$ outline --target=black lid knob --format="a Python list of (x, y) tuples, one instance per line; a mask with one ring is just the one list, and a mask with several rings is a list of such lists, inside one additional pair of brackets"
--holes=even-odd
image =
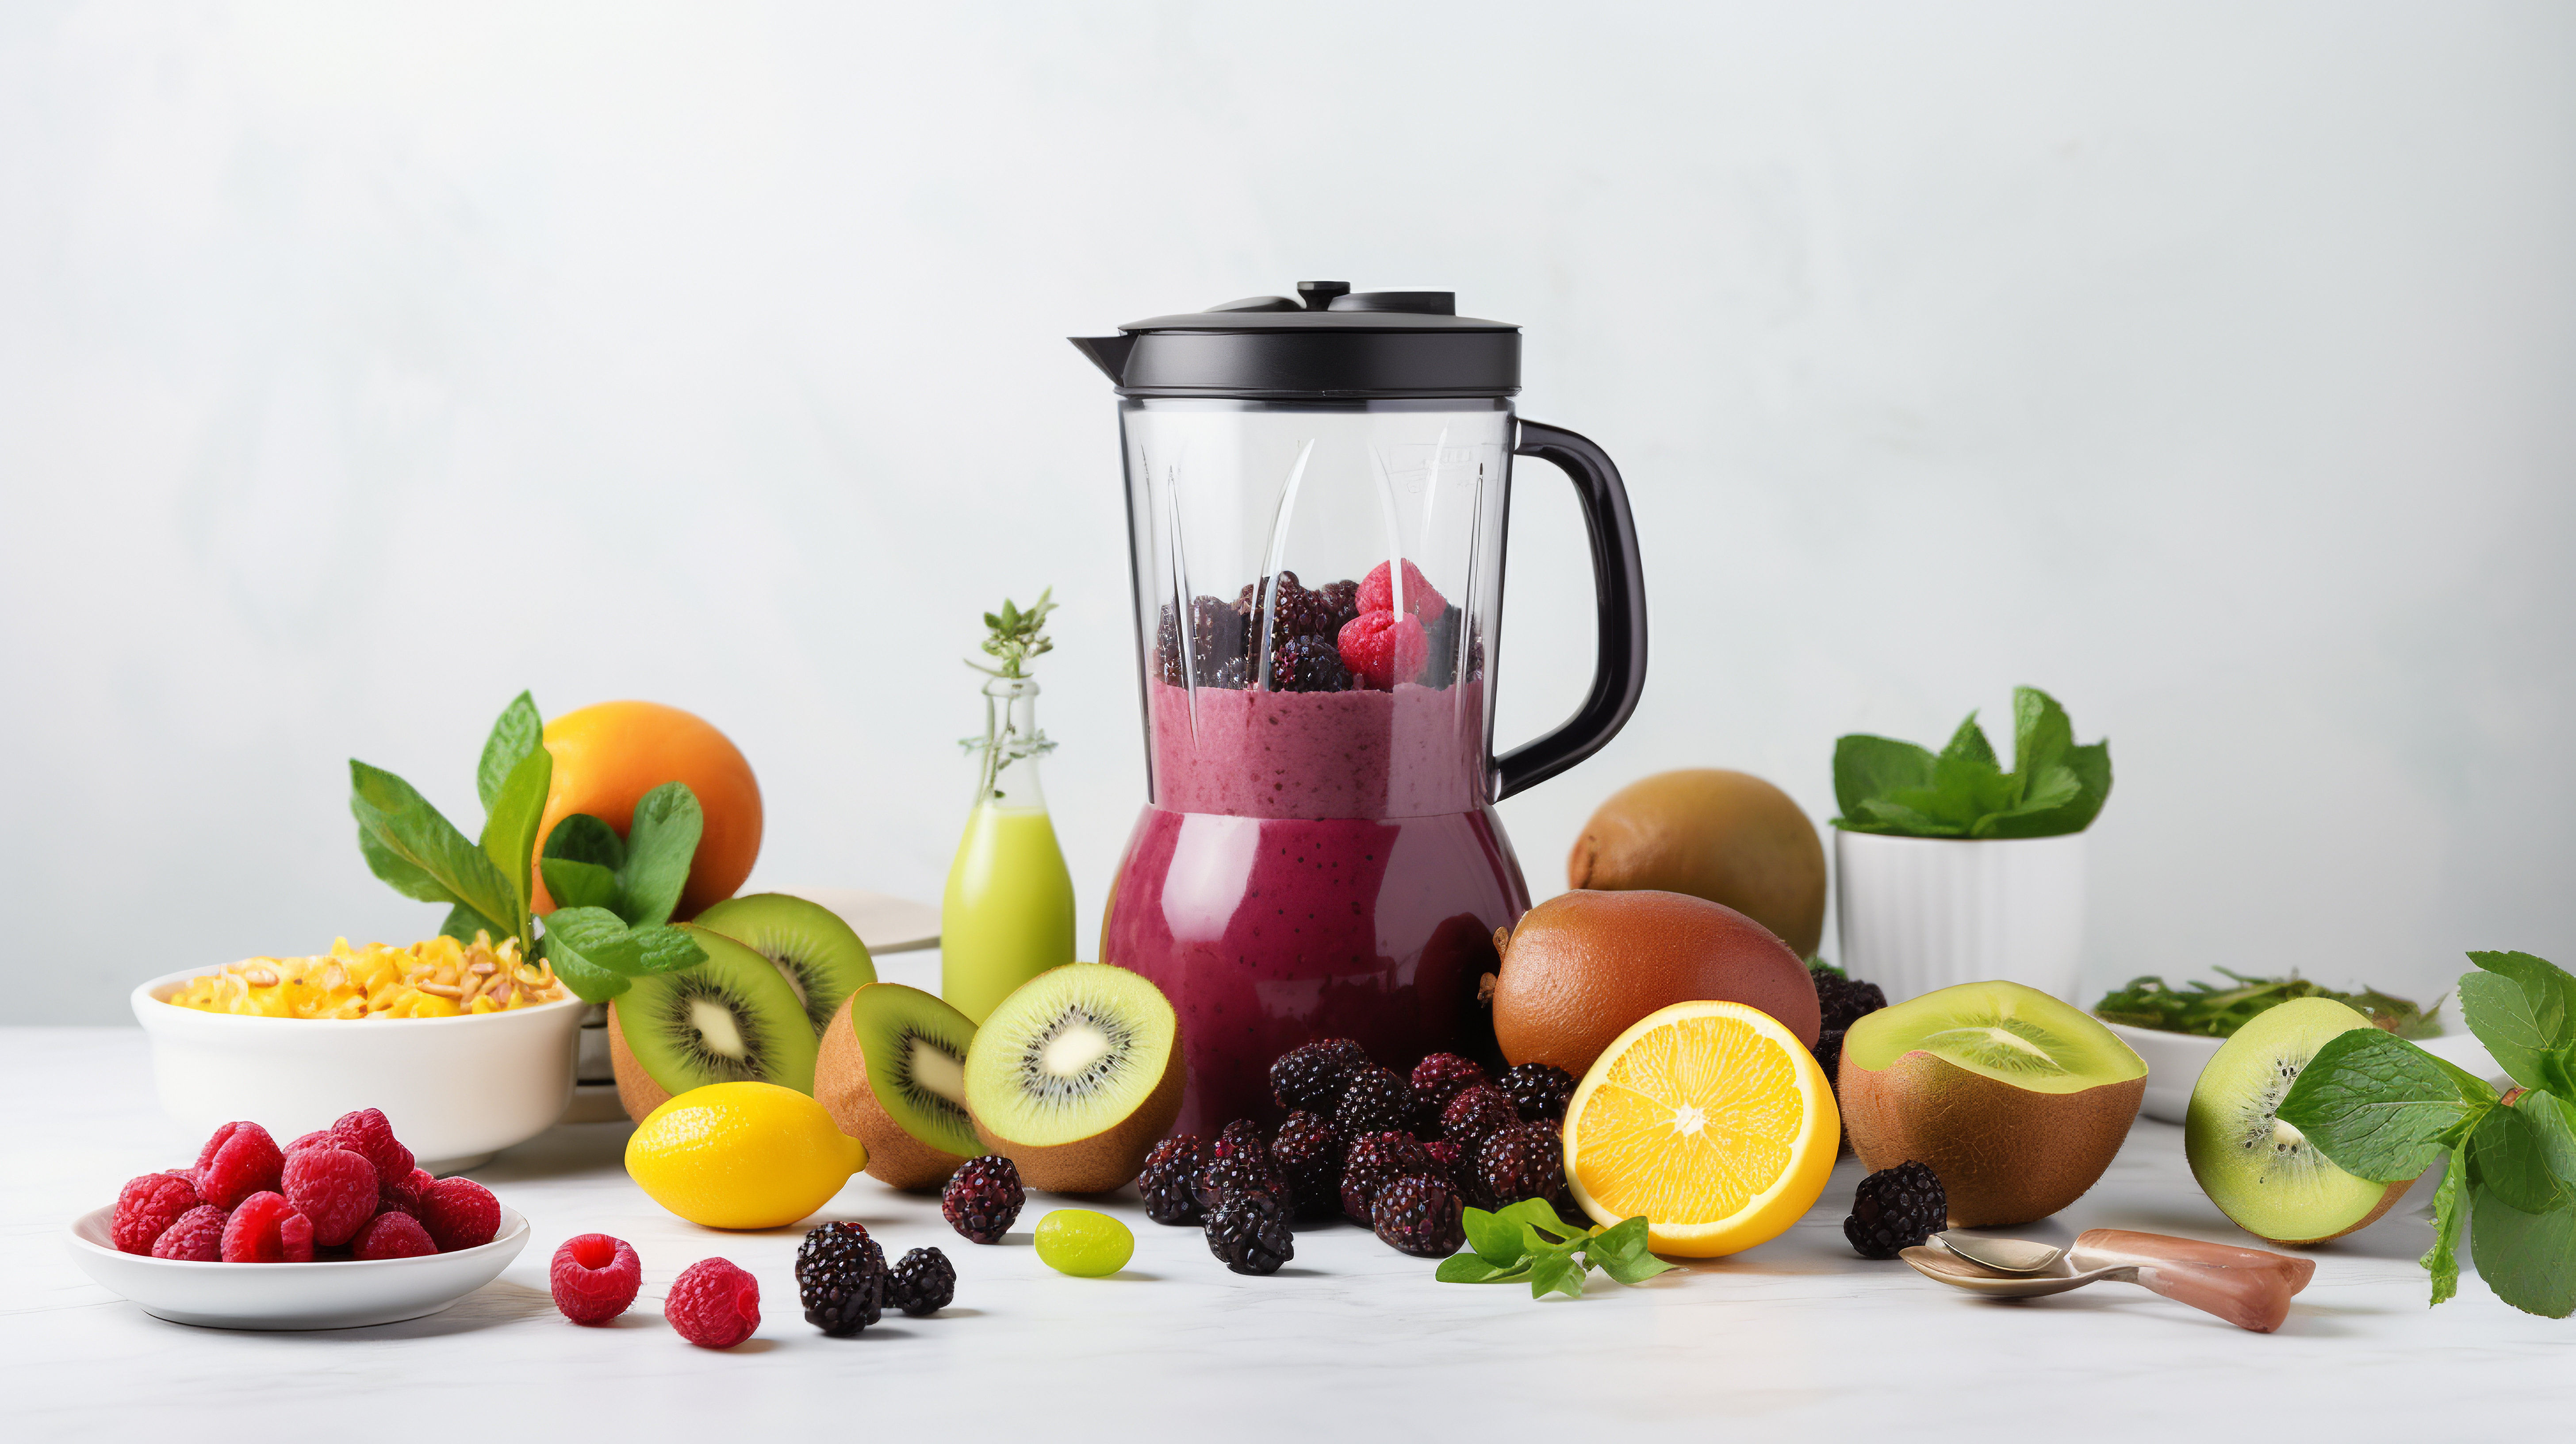
[(1326, 310), (1339, 298), (1351, 291), (1350, 283), (1333, 281), (1299, 282), (1297, 289), (1306, 309), (1314, 311)]

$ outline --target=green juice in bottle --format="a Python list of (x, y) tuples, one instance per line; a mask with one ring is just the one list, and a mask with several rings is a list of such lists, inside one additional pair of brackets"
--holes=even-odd
[(1020, 674), (1025, 659), (1048, 649), (1041, 625), (1052, 604), (1044, 594), (1026, 614), (1006, 601), (984, 650), (1002, 659), (1002, 667), (983, 688), (987, 701), (987, 735), (966, 744), (981, 751), (977, 794), (947, 880), (942, 907), (942, 996), (979, 1026), (1003, 998), (1041, 972), (1074, 961), (1075, 905), (1070, 877), (1048, 815), (1038, 775), (1039, 758), (1053, 747), (1034, 723), (1037, 684)]

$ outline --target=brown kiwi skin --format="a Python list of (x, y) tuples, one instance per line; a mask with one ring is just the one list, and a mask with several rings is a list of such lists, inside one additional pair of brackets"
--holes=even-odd
[(1011, 1159), (1027, 1187), (1058, 1194), (1099, 1194), (1122, 1188), (1137, 1177), (1147, 1154), (1177, 1121), (1187, 1078), (1184, 1041), (1176, 1027), (1163, 1075), (1152, 1091), (1126, 1118), (1097, 1134), (1058, 1145), (1035, 1145), (1007, 1139), (989, 1129), (979, 1116), (974, 1119), (976, 1133), (988, 1149)]
[(2334, 1233), (2311, 1238), (2295, 1239), (2272, 1238), (2258, 1233), (2254, 1235), (2274, 1244), (2290, 1247), (2309, 1247), (2323, 1244), (2366, 1228), (2380, 1219), (2403, 1197), (2417, 1180), (2409, 1179), (2389, 1184), (2379, 1203), (2365, 1215), (2347, 1227)]
[(2125, 1139), (2143, 1098), (2146, 1075), (2062, 1095), (2029, 1091), (1952, 1064), (1928, 1051), (1915, 1049), (1879, 1071), (1858, 1066), (1847, 1051), (1839, 1063), (1837, 1089), (1845, 1132), (1864, 1169), (1874, 1173), (1911, 1160), (1925, 1164), (1942, 1181), (1952, 1227), (2009, 1226), (2045, 1218), (2072, 1203), (2100, 1179)]
[(858, 1038), (852, 1018), (856, 989), (840, 1005), (822, 1033), (818, 1053), (815, 1094), (844, 1133), (860, 1140), (867, 1149), (866, 1173), (893, 1188), (912, 1191), (937, 1190), (967, 1159), (923, 1142), (894, 1119), (877, 1100), (869, 1083), (864, 1045)]
[(1823, 844), (1814, 824), (1784, 791), (1757, 776), (1725, 769), (1697, 768), (1658, 773), (1626, 786), (1606, 799), (1590, 818), (1568, 855), (1567, 878), (1569, 888), (1619, 891), (1654, 888), (1693, 895), (1736, 909), (1774, 932), (1802, 958), (1815, 954), (1821, 939), (1827, 900), (1827, 874)]
[(615, 999), (607, 1004), (607, 1032), (613, 1070), (622, 1107), (633, 1122), (640, 1123), (673, 1095), (654, 1081), (624, 1040)]

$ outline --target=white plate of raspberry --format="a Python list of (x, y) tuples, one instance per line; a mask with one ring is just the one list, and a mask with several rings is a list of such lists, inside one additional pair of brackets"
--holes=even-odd
[(336, 1329), (397, 1322), (440, 1312), (496, 1278), (525, 1247), (531, 1230), (523, 1216), (503, 1205), (497, 1233), (487, 1244), (413, 1257), (280, 1263), (199, 1262), (120, 1252), (112, 1242), (115, 1208), (108, 1205), (75, 1219), (65, 1243), (73, 1262), (94, 1281), (128, 1299), (156, 1318), (197, 1326), (266, 1331)]

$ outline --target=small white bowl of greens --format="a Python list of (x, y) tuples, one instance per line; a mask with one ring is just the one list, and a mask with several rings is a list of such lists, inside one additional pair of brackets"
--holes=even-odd
[(2502, 1069), (2472, 1034), (2446, 1017), (2442, 998), (2428, 1007), (2372, 988), (2342, 993), (2293, 974), (2279, 978), (2248, 977), (2220, 967), (2229, 983), (2194, 982), (2179, 989), (2152, 975), (2138, 978), (2099, 1001), (2092, 1011), (2148, 1063), (2149, 1073), (2141, 1110), (2146, 1117), (2178, 1125), (2184, 1122), (2191, 1093), (2202, 1069), (2239, 1027), (2262, 1011), (2297, 997), (2325, 997), (2364, 1012), (2383, 1028), (2484, 1079), (2502, 1078)]

